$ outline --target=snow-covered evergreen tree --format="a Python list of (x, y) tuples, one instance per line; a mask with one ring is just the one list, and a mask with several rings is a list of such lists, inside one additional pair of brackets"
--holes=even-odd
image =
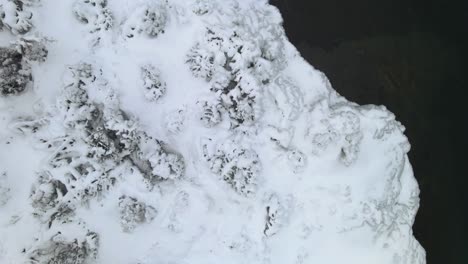
[(197, 104), (200, 108), (200, 120), (204, 125), (204, 126), (209, 128), (214, 126), (218, 124), (222, 121), (222, 116), (220, 111), (222, 108), (221, 104), (219, 102), (215, 101), (214, 102), (209, 100), (201, 100), (203, 101), (198, 101)]
[[(237, 13), (235, 8), (224, 11), (229, 15), (240, 18), (206, 28), (205, 34), (197, 44), (193, 46), (187, 55), (187, 62), (194, 76), (203, 78), (211, 84), (211, 91), (216, 93), (230, 117), (232, 125), (236, 127), (240, 125), (251, 125), (261, 113), (261, 108), (257, 106), (256, 99), (263, 86), (271, 81), (283, 66), (284, 58), (282, 46), (283, 31), (279, 25), (281, 19), (274, 18), (278, 25), (262, 22), (265, 18), (274, 17), (275, 13), (269, 10), (260, 12), (256, 12), (255, 8), (246, 14)], [(249, 29), (247, 31), (242, 17), (252, 16), (256, 22), (248, 25)]]
[(22, 54), (15, 50), (10, 48), (0, 47), (0, 82), (1, 94), (2, 96), (19, 94), (25, 90), (32, 77), (30, 74), (29, 69), (24, 69), (23, 58)]
[(122, 228), (125, 232), (132, 232), (138, 225), (150, 222), (154, 219), (157, 213), (156, 209), (154, 207), (146, 205), (145, 203), (139, 201), (135, 198), (128, 196), (120, 196), (119, 200), (120, 220)]
[(104, 33), (108, 31), (113, 27), (114, 21), (112, 14), (108, 6), (107, 0), (75, 0), (73, 7), (73, 11), (77, 19), (81, 22), (86, 25), (91, 37), (91, 44), (94, 46), (100, 43)]
[(31, 252), (29, 254), (29, 260), (25, 263), (32, 264), (38, 263), (57, 264), (59, 263), (64, 264), (82, 264), (93, 263), (91, 262), (97, 258), (97, 250), (99, 243), (99, 238), (98, 234), (91, 232), (87, 233), (85, 236), (77, 238), (71, 240), (64, 236), (59, 232), (46, 241)]
[(16, 35), (20, 34), (24, 34), (31, 30), (33, 25), (31, 20), (33, 16), (32, 12), (28, 10), (27, 5), (30, 1), (20, 0), (2, 0), (0, 3), (0, 30), (4, 27), (8, 29), (12, 33)]
[(44, 62), (48, 52), (44, 44), (41, 40), (32, 38), (20, 38), (18, 41), (9, 47), (0, 47), (0, 96), (16, 95), (24, 91), (31, 82), (33, 78), (31, 74), (30, 63), (33, 62)]
[(164, 95), (166, 91), (166, 84), (161, 78), (161, 74), (157, 68), (152, 65), (148, 64), (141, 67), (141, 77), (143, 81), (144, 97), (149, 101), (156, 101)]
[(182, 178), (185, 170), (185, 166), (182, 158), (179, 154), (171, 152), (164, 148), (164, 143), (162, 142), (147, 136), (143, 136), (139, 138), (139, 143), (138, 148), (139, 150), (136, 154), (137, 159), (148, 162), (150, 171), (147, 173), (147, 177), (149, 177), (149, 180), (153, 182), (155, 181), (172, 179), (171, 180)]
[(59, 199), (66, 195), (68, 191), (66, 186), (61, 181), (52, 179), (50, 174), (46, 172), (38, 174), (38, 179), (37, 183), (33, 186), (31, 194), (31, 199), (33, 207), (41, 211), (46, 211), (55, 207), (59, 203)]
[(130, 15), (128, 19), (125, 22), (123, 30), (126, 37), (131, 38), (135, 37), (135, 35), (143, 34), (149, 37), (156, 37), (164, 32), (167, 22), (167, 14), (166, 6), (160, 1), (155, 1), (151, 2), (147, 2), (142, 5), (137, 7)]
[(255, 193), (257, 187), (258, 179), (261, 168), (261, 166), (258, 155), (253, 150), (240, 147), (234, 142), (226, 142), (218, 147), (213, 155), (207, 156), (207, 160), (209, 164), (211, 171), (217, 175), (219, 175), (221, 179), (231, 186), (233, 190), (242, 195), (248, 196)]
[(17, 41), (14, 45), (14, 46), (18, 51), (19, 53), (23, 55), (23, 59), (24, 59), (30, 62), (45, 62), (46, 58), (47, 58), (48, 52), (47, 48), (43, 40), (37, 38), (33, 38), (29, 37), (30, 38), (22, 38)]

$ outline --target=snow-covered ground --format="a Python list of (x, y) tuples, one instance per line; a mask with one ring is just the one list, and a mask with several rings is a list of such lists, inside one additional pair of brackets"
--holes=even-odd
[(336, 93), (325, 76), (306, 62), (286, 38), (278, 9), (261, 0), (0, 0), (3, 30), (0, 36), (0, 263), (148, 264), (271, 263), (318, 263), (425, 264), (425, 252), (413, 236), (412, 227), (419, 202), (419, 190), (406, 154), (410, 148), (403, 127), (384, 106), (360, 106), (345, 99)]

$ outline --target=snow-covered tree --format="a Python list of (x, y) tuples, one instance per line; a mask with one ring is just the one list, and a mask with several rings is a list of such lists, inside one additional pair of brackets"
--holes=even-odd
[(146, 176), (151, 182), (166, 180), (174, 180), (179, 179), (183, 176), (185, 169), (185, 165), (180, 154), (170, 152), (164, 148), (164, 143), (146, 135), (144, 135), (139, 138), (138, 152), (131, 156), (139, 160), (148, 162), (149, 167)]
[(38, 173), (37, 183), (33, 186), (32, 191), (30, 196), (32, 202), (32, 206), (40, 211), (46, 211), (55, 207), (60, 201), (61, 197), (67, 194), (68, 190), (65, 184), (58, 180), (53, 179), (50, 174), (46, 172)]
[(0, 47), (0, 95), (5, 96), (10, 95), (14, 95), (18, 94), (22, 92), (26, 89), (32, 78), (29, 67), (23, 61), (23, 55), (15, 49), (4, 47)]
[(232, 89), (226, 88), (221, 96), (221, 101), (227, 112), (230, 117), (232, 126), (236, 127), (243, 124), (246, 125), (251, 125), (255, 121), (259, 114), (256, 107), (256, 98), (255, 91), (251, 87), (252, 83), (247, 80), (243, 79), (239, 79), (239, 82), (231, 82), (235, 85)]
[[(236, 12), (236, 8), (220, 11), (220, 16), (227, 16), (240, 17), (238, 19), (207, 28), (205, 34), (197, 44), (193, 46), (187, 55), (187, 63), (194, 76), (202, 78), (211, 83), (211, 91), (217, 95), (230, 118), (233, 128), (242, 125), (250, 126), (257, 119), (261, 112), (256, 100), (258, 94), (271, 80), (284, 65), (284, 57), (282, 43), (283, 32), (280, 26), (281, 19), (274, 18), (277, 25), (270, 22), (266, 23), (263, 19), (271, 16), (275, 17), (276, 13), (272, 9), (267, 12), (256, 12), (255, 7), (250, 14), (241, 14)], [(195, 6), (202, 6), (211, 2), (200, 1), (195, 3)], [(256, 21), (248, 25), (249, 30), (245, 30), (245, 21)], [(250, 19), (243, 20), (246, 15)]]
[(89, 102), (89, 98), (85, 86), (95, 81), (92, 72), (92, 66), (89, 64), (80, 64), (75, 66), (70, 67), (69, 70), (73, 78), (72, 82), (63, 88), (62, 94), (57, 101), (56, 106), (63, 120), (64, 126), (71, 127), (82, 128), (87, 125), (87, 121), (92, 119), (92, 113), (96, 111), (96, 107)]
[[(65, 121), (65, 125), (70, 128), (83, 127), (79, 134), (80, 138), (75, 140), (84, 141), (88, 146), (88, 150), (82, 155), (96, 160), (90, 164), (97, 162), (112, 165), (119, 164), (123, 160), (128, 160), (135, 164), (149, 179), (173, 179), (180, 178), (184, 171), (184, 165), (182, 157), (178, 154), (169, 152), (163, 147), (163, 143), (149, 136), (143, 131), (139, 129), (137, 123), (129, 118), (123, 111), (111, 104), (108, 106), (95, 103), (89, 99), (87, 90), (97, 85), (96, 89), (105, 89), (98, 86), (107, 84), (104, 82), (100, 83), (93, 66), (89, 64), (81, 64), (70, 68), (73, 81), (64, 88), (64, 92), (57, 104), (61, 110), (59, 114)], [(113, 95), (112, 90), (109, 95)]]
[(75, 0), (73, 7), (73, 11), (77, 19), (84, 24), (86, 24), (90, 33), (92, 37), (91, 41), (93, 46), (94, 46), (100, 43), (104, 33), (112, 28), (114, 23), (114, 20), (111, 12), (107, 5), (108, 5), (107, 0)]
[(26, 5), (28, 1), (20, 0), (2, 0), (0, 3), (0, 29), (3, 27), (7, 28), (10, 32), (16, 35), (21, 34), (27, 33), (31, 29), (33, 25), (31, 20), (33, 16), (33, 13), (27, 10)]
[(120, 221), (123, 231), (128, 232), (132, 232), (137, 226), (142, 224), (151, 222), (157, 215), (157, 211), (154, 207), (147, 205), (133, 197), (128, 196), (124, 195), (119, 198), (119, 203)]
[(208, 81), (210, 81), (213, 75), (214, 69), (214, 54), (207, 50), (202, 49), (199, 44), (192, 47), (187, 55), (186, 61), (192, 73), (195, 77), (202, 78)]
[(126, 37), (131, 38), (135, 37), (135, 35), (144, 34), (149, 37), (156, 37), (161, 34), (163, 34), (167, 23), (167, 14), (166, 6), (158, 1), (151, 2), (145, 3), (143, 5), (139, 6), (131, 13), (129, 17), (125, 22), (123, 27), (123, 31)]
[(78, 237), (74, 239), (70, 239), (64, 236), (61, 232), (57, 232), (56, 234), (50, 237), (50, 239), (39, 245), (28, 254), (29, 264), (41, 263), (54, 264), (86, 264), (91, 263), (96, 260), (98, 252), (99, 242), (99, 237), (97, 233), (93, 232), (89, 232), (82, 237)]
[(31, 82), (33, 78), (31, 72), (30, 62), (44, 62), (48, 53), (46, 46), (40, 39), (32, 38), (21, 38), (9, 47), (0, 47), (0, 96), (15, 95), (19, 94), (24, 91)]
[(240, 194), (248, 196), (256, 192), (259, 174), (261, 169), (261, 165), (257, 153), (251, 149), (239, 147), (235, 142), (226, 142), (218, 147), (215, 153), (211, 156), (207, 157), (211, 171), (217, 175), (219, 175), (221, 179), (231, 186), (233, 190)]
[(222, 107), (220, 103), (215, 100), (201, 100), (203, 101), (198, 101), (197, 104), (199, 106), (200, 110), (200, 120), (203, 124), (204, 126), (208, 128), (213, 127), (218, 124), (222, 121), (222, 116), (220, 111)]
[(208, 14), (211, 10), (212, 12), (213, 8), (214, 2), (209, 0), (194, 0), (191, 7), (192, 7), (192, 12), (198, 15), (203, 15)]
[(46, 58), (47, 58), (48, 52), (47, 48), (43, 40), (36, 38), (20, 38), (14, 45), (14, 46), (18, 51), (18, 52), (22, 54), (24, 59), (28, 61), (41, 62), (45, 62)]
[(148, 64), (141, 67), (141, 77), (143, 81), (144, 97), (149, 101), (156, 101), (160, 99), (166, 92), (167, 86), (165, 82), (161, 78), (161, 74), (159, 70), (154, 66), (150, 64)]

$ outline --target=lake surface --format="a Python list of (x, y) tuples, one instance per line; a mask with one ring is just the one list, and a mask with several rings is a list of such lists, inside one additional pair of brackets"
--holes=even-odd
[(412, 146), (409, 156), (421, 190), (421, 205), (414, 228), (415, 235), (427, 252), (427, 263), (434, 264), (468, 263), (468, 233), (466, 211), (468, 207), (467, 191), (468, 181), (468, 113), (467, 109), (468, 71), (468, 1), (441, 1), (399, 0), (385, 1), (363, 0), (271, 0), (280, 10), (283, 16), (285, 29), (290, 40), (299, 50), (305, 59), (328, 76), (335, 90), (350, 100), (362, 104), (382, 104), (396, 114), (398, 120), (403, 123)]

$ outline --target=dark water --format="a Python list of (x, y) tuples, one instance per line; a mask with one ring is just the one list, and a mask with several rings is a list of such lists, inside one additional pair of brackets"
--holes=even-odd
[(415, 235), (427, 252), (428, 264), (468, 263), (468, 220), (466, 216), (468, 207), (467, 191), (468, 177), (468, 110), (467, 94), (468, 86), (468, 1), (398, 0), (379, 1), (371, 0), (270, 0), (283, 14), (286, 32), (291, 41), (300, 51), (304, 58), (327, 75), (337, 91), (348, 99), (363, 104), (385, 104), (407, 128), (406, 134), (413, 146), (409, 154), (421, 191), (421, 205), (414, 228)]

